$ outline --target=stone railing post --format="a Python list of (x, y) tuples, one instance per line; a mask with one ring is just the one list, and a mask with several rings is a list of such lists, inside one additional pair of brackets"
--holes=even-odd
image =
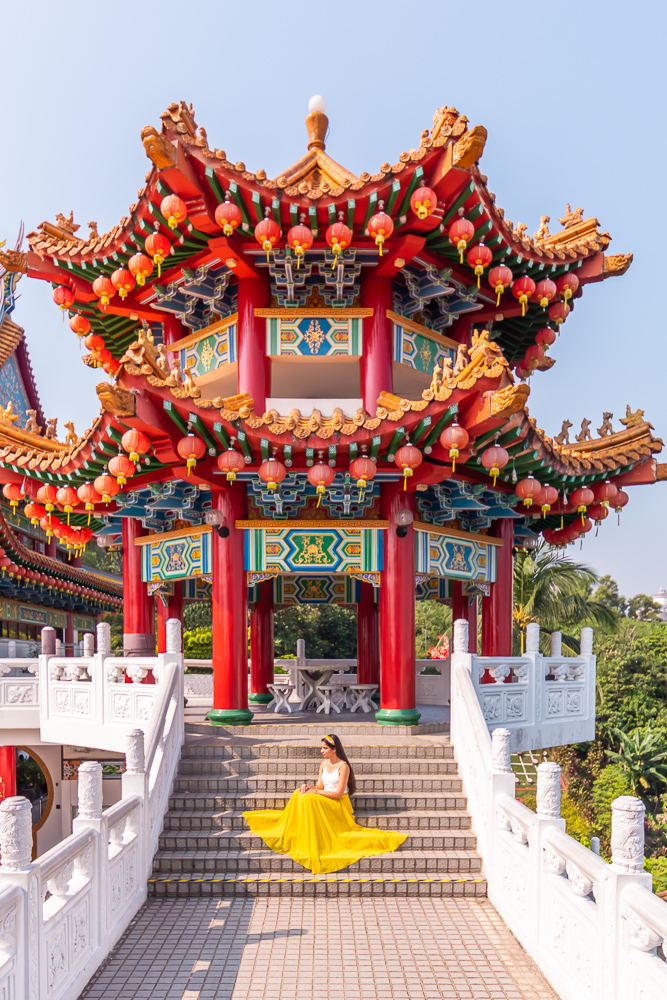
[(458, 619), (454, 622), (453, 629), (453, 652), (467, 654), (469, 650), (469, 622), (465, 619)]
[(0, 805), (0, 873), (28, 871), (32, 865), (32, 806), (28, 799), (21, 796), (14, 796), (4, 799)]
[(306, 648), (304, 639), (297, 639), (296, 648), (296, 662), (298, 666), (305, 666)]
[(78, 769), (78, 816), (82, 819), (98, 819), (102, 818), (103, 782), (102, 767), (99, 762), (88, 761), (81, 764)]
[(181, 623), (179, 619), (175, 618), (169, 618), (166, 624), (166, 652), (172, 654), (180, 654), (182, 650)]
[(561, 769), (559, 765), (553, 762), (545, 761), (537, 767), (536, 804), (536, 811), (538, 818), (550, 820), (561, 818)]
[(137, 728), (132, 730), (127, 734), (126, 741), (126, 774), (144, 774), (145, 770), (145, 756), (144, 733), (141, 729)]
[(92, 657), (94, 654), (94, 635), (91, 633), (85, 633), (83, 637), (83, 650), (82, 655), (85, 657)]
[(554, 658), (561, 657), (562, 655), (562, 633), (557, 631), (551, 634), (550, 641), (550, 656)]
[(538, 623), (529, 623), (526, 630), (526, 654), (535, 654), (539, 653), (540, 633), (540, 627)]
[(645, 807), (640, 799), (632, 796), (621, 796), (612, 802), (611, 841), (612, 865), (617, 872), (624, 874), (639, 874), (643, 872), (645, 860), (644, 853), (644, 821)]
[(41, 651), (42, 655), (49, 655), (54, 656), (56, 653), (56, 636), (55, 629), (47, 626), (42, 629), (41, 636)]
[(97, 646), (99, 654), (111, 654), (111, 646), (110, 625), (105, 622), (100, 622), (97, 626)]
[(581, 629), (580, 640), (580, 656), (591, 656), (593, 653), (593, 629), (590, 627), (585, 627)]
[[(143, 875), (148, 876), (148, 867), (151, 863), (151, 858), (146, 856), (150, 839), (151, 821), (149, 795), (149, 776), (146, 772), (144, 731), (136, 727), (128, 732), (126, 738), (126, 770), (122, 777), (122, 797), (126, 798), (137, 795), (142, 801), (142, 807), (140, 816), (132, 820), (130, 826), (140, 835), (139, 853)], [(166, 762), (162, 760), (163, 768)]]
[(510, 731), (504, 728), (498, 728), (492, 731), (492, 761), (493, 773), (500, 774), (511, 773), (512, 769), (511, 762), (511, 753), (510, 744), (511, 736)]

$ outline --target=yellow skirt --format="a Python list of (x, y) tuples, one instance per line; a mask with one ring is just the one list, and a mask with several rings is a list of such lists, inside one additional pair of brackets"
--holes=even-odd
[(408, 835), (360, 826), (356, 822), (348, 794), (337, 800), (314, 793), (301, 793), (295, 789), (284, 810), (260, 810), (242, 813), (253, 834), (260, 837), (269, 848), (277, 853), (289, 855), (293, 860), (316, 874), (338, 871), (362, 858), (394, 851), (405, 841)]

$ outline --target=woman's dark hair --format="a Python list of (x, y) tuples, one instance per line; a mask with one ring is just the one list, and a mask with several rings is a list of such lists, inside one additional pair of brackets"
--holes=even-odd
[(353, 769), (347, 757), (346, 753), (338, 736), (334, 734), (325, 736), (322, 740), (324, 742), (336, 751), (338, 758), (347, 764), (349, 769), (349, 775), (347, 784), (349, 796), (356, 794), (356, 781)]

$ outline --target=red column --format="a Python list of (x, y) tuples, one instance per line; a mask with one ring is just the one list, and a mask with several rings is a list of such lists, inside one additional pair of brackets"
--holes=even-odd
[(124, 654), (128, 656), (137, 655), (155, 655), (154, 621), (154, 607), (153, 600), (148, 594), (146, 584), (142, 582), (141, 567), (141, 547), (134, 544), (136, 538), (143, 536), (145, 532), (139, 520), (135, 518), (124, 517), (122, 521), (123, 573)]
[(273, 697), (266, 686), (273, 683), (274, 675), (274, 622), (273, 599), (273, 580), (269, 579), (258, 583), (259, 599), (251, 606), (250, 617), (250, 656), (251, 660), (250, 677), (250, 702), (267, 704)]
[(497, 521), (494, 527), (494, 536), (503, 540), (504, 545), (496, 547), (496, 581), (491, 586), (491, 596), (482, 598), (482, 656), (509, 656), (512, 652), (513, 569), (513, 543), (514, 527), (512, 518), (502, 518)]
[(16, 789), (16, 748), (13, 746), (0, 746), (0, 803), (6, 798), (15, 796), (17, 794)]
[(358, 580), (357, 585), (360, 589), (357, 607), (357, 672), (359, 684), (371, 684), (380, 685), (379, 613), (372, 584)]
[(391, 278), (378, 276), (372, 268), (363, 268), (361, 278), (361, 306), (374, 309), (372, 317), (365, 318), (363, 322), (363, 351), (360, 361), (360, 380), (364, 408), (374, 418), (378, 404), (378, 398), (381, 391), (393, 392), (392, 349), (392, 325), (386, 314), (393, 307)]
[(453, 622), (461, 618), (467, 620), (469, 624), (469, 652), (477, 654), (477, 596), (473, 597), (471, 604), (471, 599), (468, 595), (463, 593), (463, 583), (457, 579), (452, 582), (452, 610)]
[(221, 512), (228, 535), (222, 538), (216, 529), (212, 529), (212, 579), (213, 709), (208, 714), (209, 721), (219, 726), (246, 725), (252, 720), (252, 714), (248, 708), (247, 627), (247, 593), (244, 564), (244, 530), (236, 528), (236, 520), (244, 518), (246, 513), (246, 483), (236, 482), (214, 494), (214, 506)]
[(166, 624), (169, 619), (176, 618), (182, 622), (183, 618), (183, 585), (182, 581), (174, 581), (174, 593), (167, 596), (166, 601), (163, 601), (159, 596), (156, 598), (157, 618), (157, 652), (162, 653), (166, 652)]
[(268, 274), (262, 273), (259, 277), (240, 278), (238, 282), (238, 393), (246, 392), (253, 398), (255, 413), (263, 413), (266, 408), (266, 399), (270, 392), (270, 363), (266, 353), (266, 319), (255, 317), (254, 308), (268, 307), (270, 299), (270, 288)]
[(176, 342), (186, 336), (189, 331), (183, 325), (176, 315), (170, 314), (165, 316), (163, 327), (164, 333), (164, 342), (166, 346)]
[(415, 530), (410, 524), (405, 537), (397, 537), (394, 516), (400, 510), (415, 511), (415, 493), (403, 491), (401, 481), (381, 485), (381, 501), (382, 517), (390, 521), (390, 528), (385, 530), (384, 561), (381, 589), (381, 631), (380, 640), (381, 662), (381, 707), (375, 718), (380, 724), (395, 725), (414, 725), (421, 715), (415, 708)]

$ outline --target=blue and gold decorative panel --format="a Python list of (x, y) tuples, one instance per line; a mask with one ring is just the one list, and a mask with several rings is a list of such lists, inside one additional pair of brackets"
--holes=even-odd
[(443, 601), (451, 599), (452, 595), (452, 580), (440, 577), (430, 577), (416, 584), (416, 599), (420, 600), (433, 599), (439, 601)]
[(394, 322), (393, 327), (393, 360), (428, 375), (432, 375), (436, 363), (441, 367), (445, 358), (450, 358), (454, 363), (457, 351), (452, 347), (443, 345), (434, 337), (423, 334)]
[(160, 536), (154, 536), (142, 545), (142, 579), (146, 582), (181, 579), (211, 573), (211, 536), (210, 531), (171, 537), (160, 540)]
[(235, 322), (183, 348), (179, 353), (182, 371), (189, 367), (194, 377), (206, 375), (221, 366), (237, 362), (237, 326)]
[(485, 541), (483, 536), (474, 539), (453, 537), (419, 530), (416, 534), (416, 573), (459, 579), (495, 582), (496, 560), (495, 545)]
[(267, 354), (271, 356), (305, 356), (310, 357), (359, 356), (362, 352), (362, 317), (340, 317), (333, 314), (325, 317), (321, 315), (290, 317), (285, 318), (272, 316), (267, 318)]
[(355, 579), (346, 575), (295, 575), (285, 574), (274, 578), (274, 603), (285, 605), (308, 604), (357, 604), (357, 587)]
[(314, 572), (345, 573), (354, 571), (375, 572), (383, 569), (383, 539), (381, 530), (341, 527), (328, 527), (316, 521), (298, 528), (274, 527), (245, 529), (245, 570), (258, 572), (273, 571), (284, 573), (297, 572)]
[(185, 599), (192, 600), (211, 600), (212, 592), (211, 575), (206, 576), (199, 576), (190, 578), (183, 581), (183, 595)]

